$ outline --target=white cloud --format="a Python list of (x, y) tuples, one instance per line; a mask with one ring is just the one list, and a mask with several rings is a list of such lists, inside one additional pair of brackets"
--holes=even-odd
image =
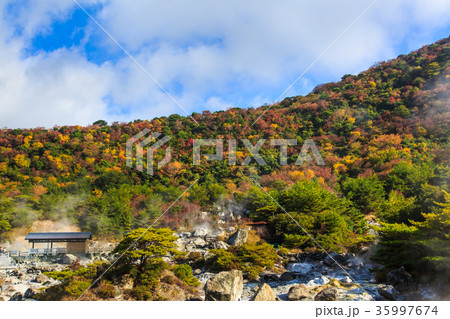
[[(255, 0), (241, 1), (192, 1), (91, 0), (80, 2), (90, 8), (89, 4), (102, 3), (103, 7), (95, 16), (144, 66), (190, 112), (206, 109), (214, 110), (231, 106), (257, 106), (278, 97), (329, 44), (363, 11), (368, 7), (371, 1), (329, 1), (313, 2), (292, 0), (280, 2)], [(87, 124), (99, 119), (126, 121), (183, 112), (92, 22), (86, 27), (84, 43), (90, 39), (101, 49), (117, 56), (115, 61), (99, 65), (88, 61), (80, 48), (61, 49), (54, 52), (25, 56), (24, 49), (28, 47), (32, 38), (39, 33), (50, 33), (53, 21), (67, 19), (76, 7), (72, 0), (55, 0), (27, 1), (28, 5), (15, 10), (14, 17), (8, 16), (4, 8), (13, 0), (0, 0), (0, 126), (19, 127), (51, 126), (55, 124)], [(303, 79), (288, 92), (287, 96), (305, 93), (314, 86), (312, 80), (321, 82), (339, 79), (344, 73), (357, 73), (378, 61), (394, 57), (399, 53), (399, 47), (417, 48), (436, 39), (436, 33), (449, 28), (450, 22), (450, 2), (441, 0), (422, 1), (418, 0), (380, 0), (323, 58)], [(13, 37), (14, 27), (18, 25), (22, 27), (22, 35)]]

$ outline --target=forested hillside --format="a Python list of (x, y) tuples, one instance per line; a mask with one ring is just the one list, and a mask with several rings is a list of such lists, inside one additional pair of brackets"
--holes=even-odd
[[(26, 226), (38, 219), (55, 220), (66, 219), (95, 235), (121, 236), (123, 231), (147, 226), (198, 177), (199, 181), (160, 221), (160, 225), (173, 228), (193, 226), (195, 214), (203, 210), (213, 211), (217, 203), (239, 205), (249, 210), (251, 220), (268, 222), (272, 240), (290, 248), (306, 249), (315, 246), (302, 231), (251, 179), (255, 179), (328, 250), (353, 250), (372, 240), (368, 233), (368, 221), (381, 223), (381, 240), (378, 259), (390, 267), (405, 265), (409, 270), (428, 274), (449, 272), (450, 188), (449, 148), (450, 90), (450, 44), (448, 38), (391, 61), (379, 63), (358, 75), (344, 75), (341, 81), (318, 86), (309, 95), (288, 98), (275, 105), (253, 125), (256, 120), (268, 106), (257, 108), (234, 108), (213, 113), (192, 114), (198, 125), (189, 117), (175, 115), (130, 123), (108, 123), (99, 121), (88, 127), (80, 126), (26, 129), (1, 129), (0, 137), (0, 234), (4, 235), (10, 228)], [(238, 143), (237, 165), (229, 166), (227, 156), (220, 162), (203, 162), (198, 167), (192, 164), (192, 145), (195, 138), (249, 139), (253, 143), (260, 139), (297, 139), (297, 146), (288, 149), (288, 165), (281, 166), (279, 162), (280, 149), (265, 142), (260, 153), (268, 165), (260, 166), (253, 161), (249, 166), (240, 165), (249, 152), (242, 143)], [(125, 166), (125, 144), (128, 139), (145, 128), (171, 136), (172, 161), (152, 176)], [(314, 140), (325, 162), (323, 167), (309, 161), (300, 166), (295, 165), (299, 151), (305, 140), (310, 138)]]

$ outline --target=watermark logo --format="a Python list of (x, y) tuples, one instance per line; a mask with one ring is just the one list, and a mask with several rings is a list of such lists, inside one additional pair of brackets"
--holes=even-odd
[[(133, 165), (133, 146), (136, 145), (135, 150), (135, 154), (136, 169), (142, 172), (144, 167), (143, 160), (144, 148), (150, 145), (146, 150), (147, 166), (147, 173), (152, 176), (154, 172), (153, 167), (155, 152), (172, 138), (157, 132), (150, 135), (150, 129), (145, 129), (129, 139), (126, 144), (126, 165), (131, 168)], [(260, 139), (254, 144), (247, 139), (238, 140), (234, 139), (227, 139), (227, 156), (228, 164), (231, 166), (240, 165), (245, 166), (250, 164), (253, 160), (259, 165), (268, 165), (259, 151), (268, 140), (264, 139)], [(194, 139), (192, 152), (193, 160), (193, 165), (200, 165), (202, 157), (201, 151), (203, 147), (214, 148), (214, 153), (202, 154), (206, 161), (222, 161), (225, 159), (224, 146), (224, 139)], [(302, 146), (294, 165), (301, 165), (307, 162), (314, 162), (318, 165), (325, 165), (322, 157), (317, 147), (312, 139), (307, 139)], [(272, 147), (279, 147), (280, 153), (279, 165), (288, 165), (288, 147), (292, 147), (297, 146), (297, 139), (271, 139), (268, 144)], [(237, 148), (238, 142), (242, 143), (249, 153), (240, 164), (237, 164)], [(171, 161), (171, 148), (166, 146), (164, 158), (156, 164), (158, 169)]]
[[(146, 150), (147, 170), (147, 174), (152, 175), (154, 174), (153, 165), (155, 152), (161, 147), (169, 141), (172, 138), (168, 136), (163, 136), (162, 138), (158, 138), (163, 134), (156, 132), (147, 137), (142, 140), (141, 139), (146, 136), (150, 133), (150, 129), (144, 129), (144, 130), (135, 135), (128, 140), (126, 144), (126, 166), (132, 168), (133, 166), (133, 145), (136, 145), (136, 153), (135, 157), (136, 161), (136, 169), (142, 172), (144, 167), (143, 160), (144, 148), (154, 141)], [(161, 161), (157, 163), (157, 168), (159, 169), (166, 164), (170, 162), (171, 158), (171, 148), (166, 146), (165, 151), (165, 156)]]
[[(200, 165), (201, 159), (201, 147), (203, 146), (215, 148), (215, 154), (203, 154), (204, 158), (208, 161), (219, 161), (224, 160), (224, 139), (195, 139), (193, 143), (193, 165)], [(315, 161), (317, 165), (325, 165), (318, 149), (312, 139), (307, 139), (303, 145), (295, 163), (295, 165), (301, 165), (307, 161)], [(250, 154), (245, 158), (241, 164), (242, 166), (249, 165), (252, 161), (252, 157), (258, 165), (268, 165), (259, 152), (262, 146), (266, 143), (267, 139), (260, 139), (254, 144), (247, 139), (240, 140)], [(280, 146), (280, 165), (287, 165), (287, 156), (288, 146), (297, 146), (297, 139), (270, 139), (270, 145), (275, 147)], [(228, 139), (228, 165), (236, 165), (237, 159), (236, 161), (237, 140), (233, 139)]]

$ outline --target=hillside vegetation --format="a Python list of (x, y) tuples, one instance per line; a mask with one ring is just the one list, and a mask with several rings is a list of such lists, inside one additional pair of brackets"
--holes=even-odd
[[(377, 258), (389, 267), (405, 266), (408, 270), (428, 280), (439, 280), (444, 287), (449, 279), (449, 215), (450, 195), (449, 140), (450, 44), (448, 38), (387, 62), (382, 62), (357, 75), (344, 75), (341, 81), (318, 86), (309, 95), (288, 98), (270, 108), (264, 116), (252, 125), (267, 107), (243, 109), (237, 108), (212, 113), (192, 114), (198, 125), (190, 118), (177, 115), (127, 123), (108, 123), (99, 121), (88, 127), (79, 126), (29, 129), (4, 129), (0, 131), (0, 234), (5, 235), (10, 228), (27, 226), (37, 219), (58, 220), (64, 218), (97, 236), (121, 236), (123, 231), (148, 226), (196, 179), (200, 180), (159, 221), (159, 225), (173, 228), (194, 226), (196, 214), (203, 208), (213, 212), (217, 205), (237, 204), (249, 210), (251, 220), (269, 222), (271, 240), (289, 248), (309, 249), (315, 245), (295, 222), (275, 203), (273, 198), (303, 226), (325, 249), (340, 251), (357, 249), (373, 239), (368, 233), (368, 221), (380, 222), (380, 247)], [(166, 145), (172, 148), (172, 161), (152, 176), (125, 166), (125, 144), (128, 139), (145, 128), (173, 137)], [(229, 166), (226, 141), (224, 161), (212, 162), (202, 161), (202, 165), (193, 165), (192, 152), (193, 140), (198, 138), (237, 139), (237, 165)], [(254, 145), (258, 139), (280, 139), (297, 139), (297, 146), (288, 148), (288, 165), (280, 165), (280, 148), (271, 146), (267, 140), (259, 152), (268, 165), (257, 165), (254, 160), (247, 166), (240, 165), (249, 153), (241, 141), (248, 138)], [(308, 161), (299, 167), (295, 162), (304, 141), (310, 138), (314, 140), (325, 163), (324, 167)], [(264, 189), (259, 188), (251, 179), (256, 179)], [(165, 156), (162, 152), (157, 154), (157, 160)]]

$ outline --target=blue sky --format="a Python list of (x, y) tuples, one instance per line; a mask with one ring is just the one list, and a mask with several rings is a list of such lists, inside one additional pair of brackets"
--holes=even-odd
[[(100, 119), (110, 121), (131, 121), (138, 118), (145, 119), (177, 113), (183, 115), (204, 110), (219, 110), (234, 106), (243, 107), (257, 107), (275, 100), (373, 1), (323, 1), (312, 3), (305, 1), (229, 1), (225, 2), (197, 1), (88, 0), (79, 2), (177, 101), (181, 108), (175, 103), (71, 0), (0, 0), (0, 127), (29, 127), (61, 125), (85, 125)], [(379, 0), (308, 72), (285, 96), (307, 94), (318, 84), (339, 80), (342, 75), (349, 73), (355, 74), (368, 68), (376, 62), (392, 58), (448, 36), (450, 32), (450, 5), (448, 1), (434, 0), (427, 1)]]
[[(35, 54), (42, 50), (42, 51), (49, 52), (62, 48), (67, 48), (83, 46), (89, 60), (93, 60), (90, 53), (101, 52), (92, 41), (83, 44), (81, 43), (86, 35), (84, 31), (89, 21), (88, 16), (80, 9), (74, 9), (69, 15), (68, 19), (53, 22), (50, 28), (49, 32), (42, 32), (35, 35), (30, 42), (29, 54)], [(101, 63), (105, 61), (97, 61)]]

